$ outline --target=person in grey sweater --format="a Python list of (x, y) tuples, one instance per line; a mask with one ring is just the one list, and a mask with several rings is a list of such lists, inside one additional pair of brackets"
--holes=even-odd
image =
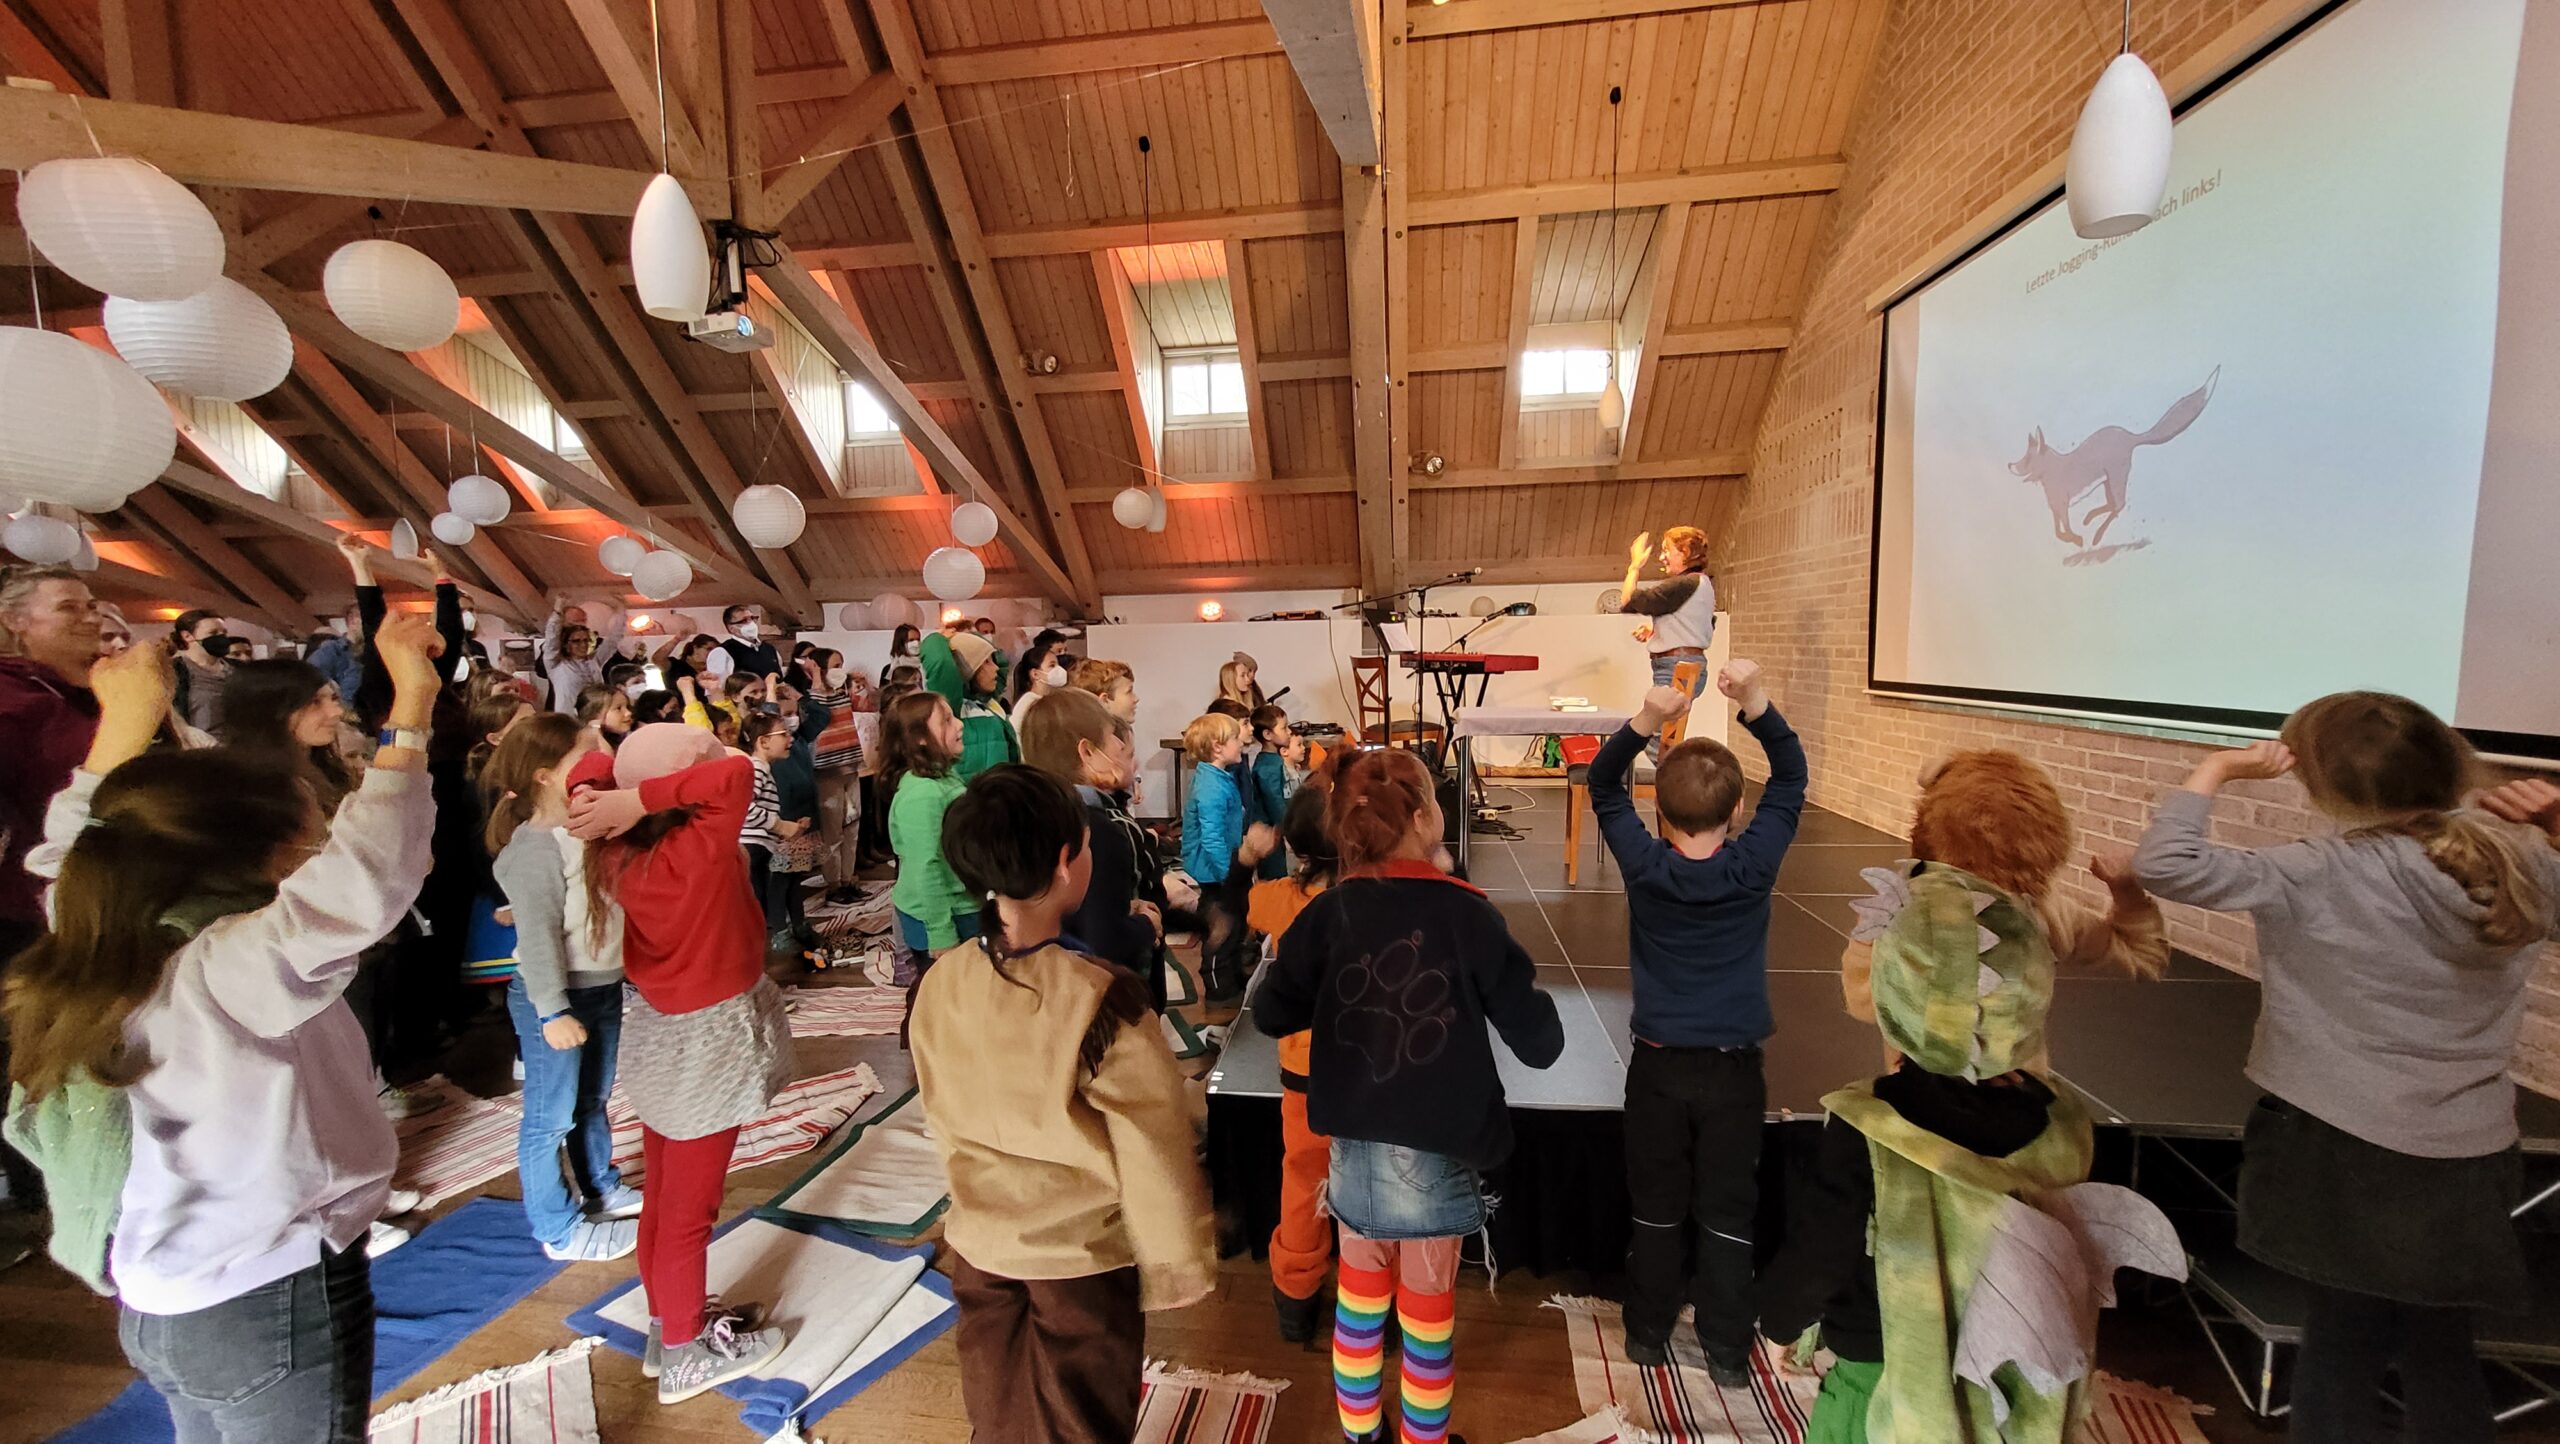
[(584, 876), (584, 844), (565, 832), (568, 784), (579, 760), (591, 754), (609, 757), (593, 729), (550, 712), (521, 721), (502, 738), (481, 775), (494, 878), (515, 920), (517, 970), (505, 994), (525, 1069), (519, 1147), (520, 1185), (529, 1228), (553, 1259), (588, 1261), (615, 1259), (635, 1252), (641, 1195), (619, 1179), (605, 1109), (615, 1078), (622, 1008), (622, 929), (619, 917), (592, 919)]
[[(2560, 822), (2560, 797), (2502, 788), (2483, 798), (2500, 816), (2462, 806), (2477, 784), (2475, 759), (2459, 734), (2415, 701), (2356, 691), (2317, 699), (2286, 720), (2280, 740), (2208, 756), (2160, 806), (2134, 859), (2135, 877), (2157, 897), (2253, 917), (2264, 992), (2246, 1072), (2267, 1092), (2247, 1122), (2239, 1203), (2241, 1247), (2308, 1284), (2311, 1299), (2293, 1392), (2296, 1436), (2350, 1444), (2382, 1437), (2380, 1383), (2396, 1363), (2408, 1418), (2426, 1420), (2429, 1440), (2460, 1444), (2489, 1440), (2495, 1426), (2472, 1344), (2472, 1310), (2526, 1306), (2525, 1262), (2508, 1212), (2520, 1199), (2521, 1173), (2511, 1068), (2529, 979), (2560, 908), (2560, 857), (2549, 837)], [(2292, 774), (2341, 831), (2259, 851), (2215, 846), (2208, 835), (2213, 798), (2225, 784)], [(2546, 836), (2509, 824), (2538, 821)]]

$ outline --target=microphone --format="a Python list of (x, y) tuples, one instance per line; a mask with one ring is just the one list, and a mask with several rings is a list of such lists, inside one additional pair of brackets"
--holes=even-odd
[(1267, 694), (1265, 700), (1267, 704), (1276, 704), (1293, 690), (1291, 686), (1284, 686), (1276, 692)]

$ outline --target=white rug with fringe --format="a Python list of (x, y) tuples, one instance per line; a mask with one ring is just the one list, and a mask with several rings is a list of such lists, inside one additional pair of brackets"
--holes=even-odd
[(371, 1419), (368, 1444), (487, 1444), (491, 1441), (543, 1441), (547, 1444), (600, 1444), (588, 1355), (602, 1340), (587, 1336), (521, 1364), (493, 1369), (384, 1410)]
[(1152, 1360), (1144, 1370), (1140, 1409), (1133, 1444), (1259, 1444), (1268, 1436), (1278, 1395), (1288, 1383), (1247, 1374), (1203, 1371)]

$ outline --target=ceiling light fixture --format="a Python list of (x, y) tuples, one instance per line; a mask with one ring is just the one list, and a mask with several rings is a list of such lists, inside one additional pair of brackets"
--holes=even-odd
[(1622, 86), (1612, 86), (1609, 93), (1612, 131), (1610, 186), (1610, 288), (1606, 301), (1610, 324), (1610, 342), (1607, 352), (1607, 375), (1598, 399), (1598, 421), (1603, 430), (1615, 432), (1624, 424), (1626, 407), (1618, 376), (1619, 332), (1622, 320), (1619, 293), (1618, 183), (1620, 172), (1620, 151)]
[(2101, 73), (2076, 122), (2066, 164), (2065, 200), (2075, 234), (2086, 240), (2127, 235), (2149, 223), (2165, 197), (2173, 151), (2172, 118), (2167, 97), (2154, 72), (2130, 50), (2130, 0), (2124, 0), (2120, 50)]

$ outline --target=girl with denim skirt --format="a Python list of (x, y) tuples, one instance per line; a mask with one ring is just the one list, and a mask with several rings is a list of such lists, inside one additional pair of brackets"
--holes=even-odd
[(1461, 1241), (1485, 1221), (1480, 1174), (1506, 1157), (1513, 1141), (1486, 1025), (1529, 1067), (1548, 1068), (1563, 1052), (1564, 1035), (1554, 1001), (1536, 986), (1534, 965), (1481, 891), (1434, 865), (1444, 822), (1427, 768), (1408, 751), (1382, 750), (1357, 757), (1343, 769), (1328, 800), (1327, 827), (1339, 855), (1343, 880), (1309, 902), (1279, 941), (1278, 955), (1251, 1003), (1255, 1026), (1273, 1038), (1311, 1028), (1307, 1092), (1308, 1126), (1332, 1139), (1327, 1196), (1340, 1241), (1334, 1354), (1338, 1411), (1346, 1438), (1384, 1443), (1383, 1340), (1391, 1305), (1402, 1337), (1400, 1444), (1437, 1444), (1451, 1436), (1453, 1295)]

